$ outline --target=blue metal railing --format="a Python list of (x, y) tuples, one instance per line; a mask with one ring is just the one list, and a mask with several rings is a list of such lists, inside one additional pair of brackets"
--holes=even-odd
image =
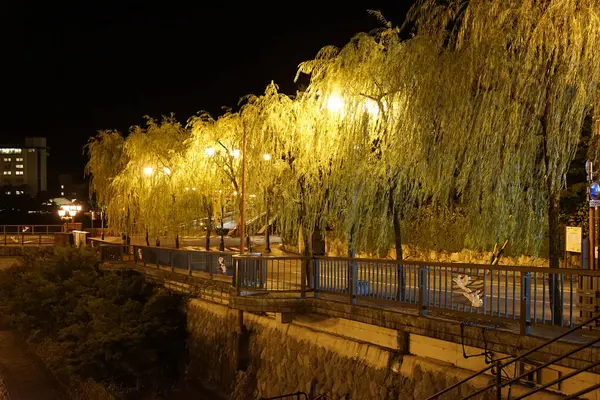
[(432, 310), (444, 313), (474, 314), (499, 320), (519, 322), (521, 334), (529, 334), (533, 325), (555, 325), (571, 327), (600, 313), (600, 271), (577, 269), (552, 269), (540, 267), (501, 266), (493, 265), (440, 263), (331, 257), (266, 257), (259, 255), (236, 255), (226, 252), (207, 252), (143, 246), (113, 246), (103, 246), (103, 260), (122, 260), (127, 257), (133, 261), (147, 266), (182, 271), (191, 275), (195, 272), (232, 277), (232, 283), (239, 293), (251, 291), (268, 292), (299, 292), (304, 298), (309, 291), (317, 298), (324, 294), (341, 296), (355, 305), (358, 300), (383, 302), (417, 308), (422, 316)]

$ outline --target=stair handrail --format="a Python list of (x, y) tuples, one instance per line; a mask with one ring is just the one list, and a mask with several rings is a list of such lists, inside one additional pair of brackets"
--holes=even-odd
[[(500, 363), (499, 365), (493, 364), (481, 370), (437, 393), (427, 398), (427, 400), (433, 400), (455, 388), (486, 372), (495, 367), (499, 367), (504, 368), (555, 342), (593, 322), (600, 320), (600, 313), (590, 319), (579, 324), (557, 336), (518, 356), (504, 363)], [(463, 398), (463, 400), (469, 399), (488, 390), (497, 386), (503, 387), (519, 379), (524, 376), (529, 374), (534, 371), (529, 371), (517, 378), (505, 382), (493, 383)], [(576, 351), (572, 351), (542, 366), (546, 366), (569, 356), (590, 346), (591, 346), (600, 340), (600, 338), (577, 348)], [(540, 369), (542, 367), (538, 367), (536, 370)]]

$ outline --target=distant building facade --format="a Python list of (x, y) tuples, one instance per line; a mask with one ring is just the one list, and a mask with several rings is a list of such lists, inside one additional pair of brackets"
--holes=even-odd
[(57, 197), (63, 197), (71, 200), (75, 199), (80, 200), (85, 200), (88, 198), (88, 194), (89, 190), (87, 182), (76, 182), (71, 174), (58, 174), (58, 180), (59, 188), (56, 194)]
[(47, 191), (47, 164), (48, 150), (46, 138), (38, 137), (26, 138), (23, 145), (0, 145), (0, 164), (1, 168), (0, 183), (3, 187), (11, 187), (11, 194), (20, 195), (27, 194), (31, 196), (36, 196), (39, 192), (43, 192)]

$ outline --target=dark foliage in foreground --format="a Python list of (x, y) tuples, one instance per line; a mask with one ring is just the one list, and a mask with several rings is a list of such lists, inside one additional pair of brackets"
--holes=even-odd
[(182, 308), (183, 297), (171, 294), (145, 281), (143, 275), (133, 272), (111, 272), (101, 271), (95, 254), (82, 250), (67, 250), (57, 248), (53, 255), (28, 255), (23, 265), (0, 271), (0, 305), (14, 327), (32, 341), (52, 341), (63, 367), (85, 378), (135, 391), (162, 391), (170, 388), (177, 378), (186, 347), (185, 315)]

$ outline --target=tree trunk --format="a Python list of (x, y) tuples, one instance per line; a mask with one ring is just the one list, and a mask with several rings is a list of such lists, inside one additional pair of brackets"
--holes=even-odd
[[(560, 268), (561, 248), (559, 217), (560, 191), (553, 193), (548, 183), (548, 196), (549, 206), (548, 210), (549, 250), (549, 268)], [(551, 274), (549, 277), (549, 295), (551, 306), (553, 320), (555, 325), (562, 325), (563, 318), (561, 293), (561, 277), (557, 274)]]
[(149, 233), (147, 229), (146, 230), (145, 237), (145, 241), (147, 246), (150, 246), (149, 237)]
[[(214, 211), (213, 208), (212, 203), (209, 203), (208, 207), (207, 205), (208, 217), (206, 235), (205, 247), (206, 251), (210, 251), (210, 247), (211, 239), (210, 239), (212, 224)], [(223, 215), (221, 215), (221, 218), (223, 218)]]
[(308, 233), (303, 228), (302, 236), (304, 248), (302, 254), (305, 258), (304, 261), (305, 265), (306, 277), (306, 285), (308, 289), (312, 289), (312, 277), (310, 257), (311, 257), (310, 239)]
[(179, 249), (180, 247), (179, 235), (177, 232), (175, 239), (175, 245), (176, 249)]
[[(396, 256), (396, 260), (401, 261), (403, 260), (401, 233), (401, 221), (399, 213), (394, 203), (393, 195), (390, 192), (389, 202), (389, 206), (392, 212)], [(405, 301), (406, 287), (405, 283), (404, 268), (402, 264), (397, 264), (397, 268), (396, 272), (397, 276), (396, 283), (397, 287), (396, 294), (396, 299), (400, 301)]]

